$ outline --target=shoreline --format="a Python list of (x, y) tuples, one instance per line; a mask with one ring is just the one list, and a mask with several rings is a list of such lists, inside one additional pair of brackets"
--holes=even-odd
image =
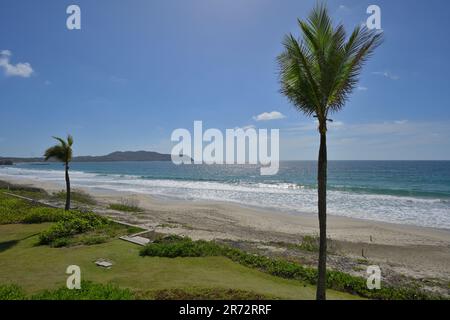
[[(191, 200), (125, 191), (119, 191), (94, 187), (88, 187), (73, 185), (73, 190), (80, 190), (89, 194), (101, 202), (109, 203), (124, 197), (124, 195), (136, 198), (145, 209), (150, 209), (156, 206), (160, 207), (211, 208), (219, 208), (222, 210), (229, 210), (230, 215), (234, 215), (237, 213), (244, 213), (247, 215), (256, 215), (260, 218), (270, 219), (277, 218), (282, 221), (286, 221), (302, 223), (305, 229), (312, 230), (311, 234), (318, 230), (318, 218), (316, 214), (312, 213), (306, 213), (292, 212), (243, 204), (234, 202), (210, 200), (199, 200), (195, 199)], [(356, 228), (373, 228), (379, 230), (390, 230), (394, 232), (401, 232), (410, 233), (413, 235), (434, 237), (438, 242), (443, 241), (450, 244), (450, 229), (423, 226), (393, 222), (388, 222), (329, 214), (327, 214), (328, 220), (328, 237), (333, 238), (334, 235), (338, 240), (384, 244), (390, 244), (391, 242), (383, 242), (384, 237), (375, 237), (372, 234), (372, 242), (368, 233), (367, 239), (363, 239), (354, 234), (345, 235), (337, 230), (343, 228), (349, 231)], [(52, 182), (36, 181), (26, 178), (13, 178), (0, 175), (0, 180), (13, 184), (20, 184), (44, 189), (50, 193), (64, 190), (64, 184), (60, 185)], [(412, 243), (408, 241), (418, 240), (413, 237), (403, 239), (407, 242), (396, 243), (407, 245)], [(423, 244), (437, 244), (433, 242), (420, 242)], [(423, 237), (420, 241), (426, 241)]]
[[(93, 196), (98, 204), (92, 210), (116, 220), (140, 226), (161, 233), (187, 236), (195, 240), (206, 240), (229, 241), (247, 246), (268, 255), (290, 256), (291, 252), (287, 248), (293, 244), (298, 245), (305, 236), (314, 237), (318, 234), (318, 217), (313, 214), (293, 214), (244, 206), (226, 202), (173, 200), (141, 194), (86, 188), (79, 188), (75, 186), (74, 190), (81, 190)], [(328, 215), (328, 235), (334, 253), (329, 255), (329, 266), (350, 273), (366, 277), (365, 270), (356, 270), (356, 266), (361, 269), (367, 264), (380, 266), (386, 281), (393, 282), (398, 281), (404, 276), (421, 281), (439, 279), (441, 289), (446, 285), (447, 294), (450, 294), (448, 286), (450, 282), (450, 230), (390, 223)], [(111, 210), (107, 207), (113, 203), (119, 203), (123, 198), (132, 199), (145, 211), (141, 213), (128, 213)], [(10, 179), (0, 176), (0, 180), (41, 188), (49, 192), (61, 191), (61, 187), (54, 183), (32, 181), (25, 179)], [(304, 256), (295, 258), (314, 266), (317, 258), (314, 252)], [(366, 260), (364, 265), (355, 265), (355, 261)]]
[[(197, 201), (224, 202), (247, 207), (299, 215), (304, 214), (317, 214), (317, 191), (311, 183), (311, 171), (300, 162), (293, 167), (285, 167), (286, 172), (293, 171), (300, 176), (291, 179), (286, 173), (276, 180), (268, 179), (260, 179), (256, 176), (246, 173), (236, 181), (232, 179), (233, 170), (225, 170), (223, 177), (211, 175), (207, 168), (200, 170), (198, 180), (195, 176), (197, 169), (189, 168), (181, 170), (175, 166), (161, 167), (146, 163), (142, 167), (108, 162), (99, 166), (95, 163), (71, 168), (71, 182), (96, 193), (100, 192), (98, 188), (102, 188), (104, 193), (127, 192), (147, 194), (157, 198), (163, 198), (172, 201)], [(422, 174), (395, 183), (386, 189), (376, 186), (389, 178), (376, 165), (374, 170), (366, 166), (356, 169), (350, 164), (345, 164), (344, 170), (354, 170), (355, 178), (359, 183), (346, 183), (344, 174), (342, 185), (335, 182), (328, 187), (328, 215), (338, 216), (372, 221), (450, 230), (450, 203), (446, 194), (442, 197), (430, 191), (446, 187), (438, 182), (435, 187), (428, 187), (425, 183), (421, 192), (408, 192), (416, 189), (414, 183)], [(41, 170), (26, 166), (0, 169), (0, 175), (13, 179), (19, 178), (52, 183), (64, 188), (62, 166), (49, 163), (49, 168)], [(382, 175), (374, 180), (372, 170)], [(366, 188), (361, 186), (366, 176), (368, 180)], [(410, 189), (405, 183), (412, 183)], [(297, 183), (284, 181), (302, 181)], [(404, 173), (408, 176), (409, 168)], [(340, 170), (338, 165), (334, 171)], [(354, 184), (356, 189), (350, 186)]]

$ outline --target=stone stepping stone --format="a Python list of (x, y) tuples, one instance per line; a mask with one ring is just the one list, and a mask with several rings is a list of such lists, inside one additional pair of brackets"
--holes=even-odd
[(95, 263), (96, 265), (101, 267), (108, 268), (108, 269), (112, 267), (113, 264), (111, 262), (104, 260), (99, 260), (95, 261)]

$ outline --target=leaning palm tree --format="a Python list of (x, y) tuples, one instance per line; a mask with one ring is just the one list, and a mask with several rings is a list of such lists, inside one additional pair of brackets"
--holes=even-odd
[(53, 158), (64, 163), (65, 169), (66, 193), (66, 199), (65, 210), (70, 210), (71, 191), (70, 188), (69, 167), (69, 163), (72, 159), (72, 153), (73, 137), (69, 134), (66, 142), (63, 138), (56, 137), (52, 137), (60, 143), (49, 148), (45, 152), (45, 161), (50, 160), (48, 159)]
[(306, 21), (298, 21), (299, 27), (302, 33), (302, 39), (297, 39), (291, 34), (286, 36), (283, 43), (284, 50), (278, 58), (280, 74), (281, 91), (296, 108), (307, 116), (312, 116), (318, 119), (318, 130), (320, 134), (320, 147), (318, 161), (318, 210), (320, 238), (317, 287), (316, 299), (321, 300), (326, 299), (326, 256), (327, 252), (326, 219), (327, 149), (326, 143), (327, 131), (327, 122), (332, 120), (328, 118), (330, 114), (337, 112), (343, 108), (347, 99), (357, 84), (363, 65), (382, 41), (382, 33), (369, 30), (364, 26), (356, 27), (348, 39), (342, 23), (334, 27), (325, 5), (319, 3), (313, 10)]

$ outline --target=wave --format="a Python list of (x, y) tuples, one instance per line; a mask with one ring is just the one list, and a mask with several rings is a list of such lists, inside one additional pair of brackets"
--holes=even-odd
[[(78, 171), (71, 171), (72, 186), (102, 189), (121, 192), (128, 192), (190, 200), (201, 200), (224, 201), (276, 210), (280, 210), (293, 213), (315, 213), (317, 204), (317, 190), (312, 186), (277, 181), (265, 182), (255, 182), (235, 180), (221, 181), (177, 179), (151, 179), (136, 175), (93, 173)], [(450, 229), (450, 202), (446, 199), (438, 198), (425, 198), (390, 194), (355, 192), (354, 188), (340, 189), (330, 188), (328, 195), (328, 206), (330, 214), (374, 220)], [(41, 170), (16, 167), (0, 168), (0, 177), (9, 177), (51, 182), (64, 187), (64, 171), (47, 169)]]

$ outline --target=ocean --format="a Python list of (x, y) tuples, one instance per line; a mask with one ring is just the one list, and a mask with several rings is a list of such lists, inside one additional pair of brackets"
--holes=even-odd
[[(315, 214), (317, 197), (316, 180), (316, 161), (286, 161), (280, 163), (279, 173), (274, 176), (260, 176), (258, 166), (250, 165), (185, 165), (177, 166), (169, 162), (125, 162), (71, 163), (71, 178), (73, 186), (139, 193), (162, 197), (190, 200), (213, 200), (231, 202), (245, 205), (285, 211), (294, 214)], [(328, 167), (328, 214), (389, 222), (450, 229), (450, 161), (330, 161)], [(63, 166), (59, 163), (24, 163), (8, 167), (0, 167), (0, 178), (12, 176), (57, 183), (64, 189), (64, 179)]]

